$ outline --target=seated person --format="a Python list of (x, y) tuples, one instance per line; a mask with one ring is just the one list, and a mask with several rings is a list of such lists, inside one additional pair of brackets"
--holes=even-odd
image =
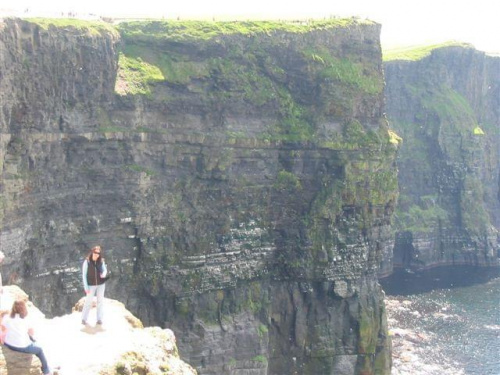
[(29, 319), (26, 319), (28, 312), (25, 301), (19, 300), (14, 302), (10, 314), (5, 315), (1, 322), (1, 326), (0, 341), (8, 348), (14, 351), (36, 355), (40, 359), (42, 367), (42, 371), (44, 375), (49, 375), (53, 374), (50, 370), (45, 356), (43, 350), (33, 339), (34, 331), (29, 322)]

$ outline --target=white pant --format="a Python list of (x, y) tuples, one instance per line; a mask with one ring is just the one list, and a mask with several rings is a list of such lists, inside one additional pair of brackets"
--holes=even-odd
[(97, 320), (102, 322), (103, 318), (104, 310), (104, 301), (105, 283), (100, 285), (95, 285), (89, 286), (89, 292), (87, 295), (82, 312), (82, 320), (87, 321), (88, 316), (91, 309), (94, 295), (97, 297)]

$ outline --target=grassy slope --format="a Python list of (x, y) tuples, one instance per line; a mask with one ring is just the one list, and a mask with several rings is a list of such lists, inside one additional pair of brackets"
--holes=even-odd
[(439, 44), (411, 46), (389, 49), (383, 51), (383, 58), (384, 62), (397, 60), (401, 60), (416, 61), (424, 58), (430, 55), (433, 50), (446, 47), (453, 47), (453, 46), (469, 48), (473, 48), (470, 44), (454, 41), (450, 41)]

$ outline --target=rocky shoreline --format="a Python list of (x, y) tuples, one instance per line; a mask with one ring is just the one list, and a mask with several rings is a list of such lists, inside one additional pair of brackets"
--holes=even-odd
[[(421, 313), (413, 301), (404, 296), (386, 296), (385, 300), (388, 320), (389, 332), (392, 339), (392, 375), (464, 375), (465, 371), (461, 368), (459, 364), (446, 357), (435, 345), (434, 341), (435, 337), (435, 333), (424, 330), (419, 322), (423, 317)], [(432, 310), (426, 312), (439, 319), (458, 319), (461, 317), (451, 314), (447, 314), (447, 308), (437, 305)]]

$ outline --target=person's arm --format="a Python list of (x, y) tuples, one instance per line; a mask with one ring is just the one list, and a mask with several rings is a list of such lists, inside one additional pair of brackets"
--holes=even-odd
[(101, 278), (105, 278), (107, 274), (107, 267), (105, 262), (103, 258), (101, 265), (101, 272), (100, 276)]
[(86, 295), (89, 291), (89, 289), (87, 279), (88, 263), (89, 262), (85, 259), (82, 266), (82, 273), (83, 285)]
[(7, 329), (6, 328), (3, 324), (0, 324), (0, 343), (3, 344), (4, 344), (4, 342), (6, 334)]
[(29, 337), (32, 342), (35, 342), (35, 323), (32, 318), (29, 315), (23, 319)]

